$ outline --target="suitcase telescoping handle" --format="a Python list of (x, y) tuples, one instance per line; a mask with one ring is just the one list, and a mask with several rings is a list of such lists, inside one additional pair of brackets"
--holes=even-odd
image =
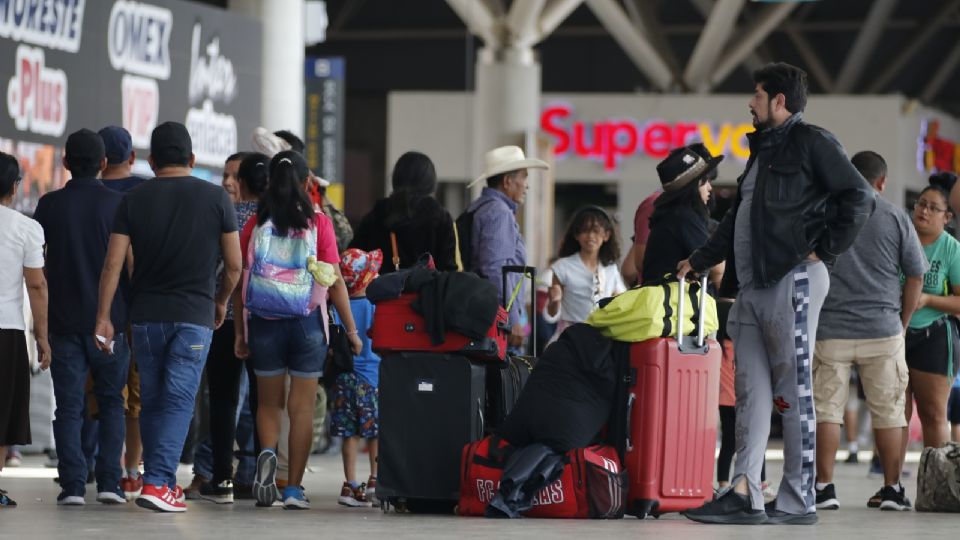
[[(513, 291), (507, 289), (507, 275), (517, 273), (521, 274), (521, 284), (525, 276), (529, 277), (531, 282), (530, 287), (530, 292), (531, 311), (536, 311), (536, 275), (537, 271), (536, 267), (530, 266), (504, 266), (502, 269), (502, 295), (501, 302), (504, 308), (509, 310), (509, 299), (513, 298)], [(528, 317), (530, 321), (531, 331), (531, 340), (532, 350), (536, 351), (536, 324), (532, 312)]]
[(700, 280), (699, 303), (699, 307), (697, 316), (696, 331), (697, 334), (695, 340), (690, 336), (683, 336), (685, 304), (687, 297), (687, 283), (685, 279), (679, 279), (678, 295), (677, 324), (676, 337), (678, 344), (678, 348), (681, 352), (689, 354), (706, 354), (710, 348), (705, 342), (704, 330), (705, 322), (705, 312), (707, 288), (707, 278), (705, 274)]

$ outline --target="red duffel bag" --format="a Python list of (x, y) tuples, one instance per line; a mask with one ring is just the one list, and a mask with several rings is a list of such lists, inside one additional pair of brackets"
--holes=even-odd
[[(615, 449), (609, 446), (596, 445), (585, 448), (573, 449), (566, 454), (564, 469), (559, 479), (544, 488), (534, 497), (534, 507), (525, 513), (526, 517), (545, 518), (576, 518), (617, 519), (623, 517), (624, 509), (626, 477)], [(487, 506), (497, 492), (505, 463), (514, 450), (507, 442), (494, 435), (464, 446), (461, 464), (461, 482), (458, 514), (465, 516), (483, 516)]]

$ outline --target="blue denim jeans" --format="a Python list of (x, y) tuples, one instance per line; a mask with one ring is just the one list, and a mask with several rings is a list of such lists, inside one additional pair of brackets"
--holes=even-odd
[(116, 335), (114, 355), (97, 350), (92, 336), (88, 335), (51, 335), (52, 358), (51, 372), (56, 402), (56, 410), (53, 425), (58, 455), (58, 470), (61, 488), (69, 495), (84, 496), (89, 465), (80, 439), (85, 415), (85, 388), (88, 370), (92, 375), (98, 407), (97, 454), (95, 467), (98, 492), (117, 492), (122, 474), (120, 461), (125, 435), (125, 413), (122, 392), (126, 383), (130, 354), (127, 343), (122, 334)]
[(140, 419), (144, 466), (143, 480), (146, 484), (175, 486), (178, 463), (193, 413), (195, 400), (212, 335), (211, 328), (188, 323), (170, 322), (145, 322), (132, 325), (133, 343), (141, 380), (142, 409)]

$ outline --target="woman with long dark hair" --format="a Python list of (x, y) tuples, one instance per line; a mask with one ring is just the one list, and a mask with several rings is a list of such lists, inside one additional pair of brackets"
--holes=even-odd
[(578, 210), (568, 226), (560, 247), (559, 258), (550, 267), (553, 276), (548, 301), (543, 312), (545, 320), (549, 323), (557, 323), (554, 339), (566, 328), (576, 323), (585, 321), (600, 299), (616, 295), (626, 290), (617, 265), (620, 255), (619, 243), (613, 221), (603, 208), (588, 206)]
[[(309, 173), (304, 157), (294, 151), (283, 151), (274, 156), (269, 165), (269, 183), (254, 216), (245, 224), (241, 236), (245, 271), (243, 283), (234, 296), (235, 314), (244, 308), (250, 314), (245, 326), (243, 316), (235, 319), (236, 353), (239, 358), (250, 357), (257, 377), (258, 400), (257, 427), (262, 450), (258, 458), (254, 494), (259, 506), (269, 506), (278, 498), (275, 480), (278, 463), (276, 451), (280, 432), (280, 418), (285, 402), (290, 420), (288, 483), (281, 497), (286, 509), (304, 509), (309, 507), (301, 485), (312, 439), (314, 402), (327, 348), (327, 292), (340, 314), (354, 353), (358, 355), (362, 347), (350, 310), (348, 294), (339, 270), (339, 258), (332, 224), (326, 215), (316, 212), (304, 189)], [(290, 393), (285, 395), (284, 378), (290, 374)]]
[(419, 152), (410, 151), (402, 155), (395, 164), (392, 174), (392, 192), (390, 196), (378, 201), (371, 212), (364, 217), (350, 246), (369, 252), (379, 248), (384, 253), (385, 263), (381, 269), (381, 275), (412, 266), (426, 253), (432, 255), (437, 269), (443, 271), (457, 271), (455, 237), (452, 217), (433, 196), (437, 181), (435, 167), (429, 157)]
[[(675, 276), (678, 262), (686, 259), (693, 251), (706, 243), (709, 238), (710, 220), (708, 203), (712, 190), (711, 182), (717, 177), (716, 168), (724, 156), (713, 157), (702, 144), (695, 144), (675, 150), (656, 167), (663, 187), (663, 194), (656, 199), (650, 221), (650, 234), (646, 245), (641, 273), (643, 284), (660, 283)], [(711, 271), (712, 281), (718, 286), (724, 268), (721, 263)]]

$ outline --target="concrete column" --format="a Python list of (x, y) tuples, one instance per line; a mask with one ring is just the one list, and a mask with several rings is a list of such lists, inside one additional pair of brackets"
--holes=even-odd
[[(488, 45), (479, 51), (476, 69), (476, 87), (474, 103), (474, 169), (478, 174), (483, 168), (483, 156), (490, 149), (505, 145), (519, 145), (528, 157), (539, 157), (536, 141), (540, 111), (541, 69), (539, 62), (535, 58), (532, 48), (511, 46), (495, 48)], [(543, 180), (541, 171), (530, 169), (530, 189), (522, 211), (523, 221), (522, 226), (530, 264), (543, 264), (540, 245), (544, 227), (551, 226), (543, 222)], [(478, 196), (483, 184), (474, 187), (473, 197)]]
[[(304, 0), (229, 0), (229, 10), (260, 20), (263, 25), (261, 89), (261, 126), (271, 131), (287, 129), (302, 137), (304, 129), (304, 19), (305, 7)], [(251, 134), (239, 134), (240, 140), (249, 139)]]

